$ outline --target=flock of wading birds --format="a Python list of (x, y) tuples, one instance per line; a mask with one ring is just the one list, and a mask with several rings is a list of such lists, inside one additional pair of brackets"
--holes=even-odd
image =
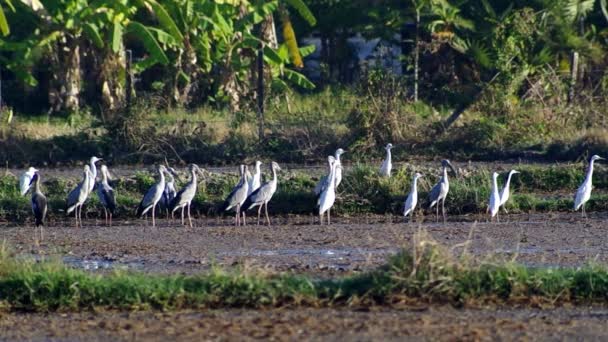
[[(176, 172), (172, 167), (158, 166), (158, 181), (146, 192), (139, 205), (136, 212), (137, 217), (141, 217), (151, 212), (153, 226), (155, 226), (156, 206), (172, 215), (181, 208), (181, 224), (185, 225), (185, 213), (187, 213), (188, 223), (192, 228), (190, 207), (197, 190), (197, 175), (203, 176), (203, 171), (195, 164), (189, 164), (190, 180), (178, 193), (175, 188)], [(246, 225), (246, 211), (258, 207), (258, 217), (257, 222), (259, 226), (262, 207), (265, 211), (266, 221), (270, 226), (270, 219), (268, 213), (268, 203), (272, 198), (277, 189), (277, 172), (282, 170), (276, 162), (271, 162), (272, 179), (261, 185), (261, 162), (256, 160), (253, 176), (246, 165), (240, 165), (240, 179), (223, 204), (222, 211), (235, 211), (235, 225)], [(114, 191), (109, 183), (110, 174), (106, 165), (100, 166), (100, 180), (97, 181), (98, 172), (96, 164), (103, 159), (93, 156), (89, 164), (84, 166), (83, 179), (67, 196), (67, 214), (74, 212), (77, 226), (82, 226), (82, 207), (95, 188), (105, 214), (105, 223), (111, 225), (113, 215), (116, 209), (116, 202)], [(317, 206), (321, 224), (327, 212), (327, 223), (330, 224), (330, 211), (335, 202), (337, 189), (342, 180), (342, 172), (341, 155), (346, 152), (340, 147), (333, 156), (328, 156), (329, 173), (320, 179), (314, 190), (317, 197)], [(40, 227), (41, 235), (47, 211), (47, 201), (40, 188), (40, 172), (31, 166), (20, 178), (20, 191), (23, 196), (33, 187), (31, 201), (36, 227)], [(455, 175), (459, 175), (448, 159), (441, 162), (442, 176), (428, 194), (428, 209), (435, 207), (437, 221), (439, 216), (439, 203), (441, 202), (443, 220), (446, 218), (445, 201), (449, 190), (448, 167)], [(500, 207), (504, 207), (510, 196), (510, 182), (513, 175), (520, 172), (512, 169), (508, 174), (503, 190), (499, 191), (497, 181), (499, 174), (494, 172), (492, 178), (492, 188), (487, 209), (492, 220), (497, 219)], [(582, 209), (582, 214), (585, 215), (585, 203), (589, 200), (592, 187), (592, 178), (594, 162), (603, 158), (593, 155), (590, 159), (586, 177), (576, 193), (574, 210)], [(417, 180), (424, 176), (417, 172), (413, 177), (410, 191), (404, 203), (403, 217), (412, 216), (418, 202)], [(379, 172), (381, 177), (390, 177), (392, 168), (391, 151), (393, 145), (389, 143), (385, 148), (386, 156), (381, 165)]]

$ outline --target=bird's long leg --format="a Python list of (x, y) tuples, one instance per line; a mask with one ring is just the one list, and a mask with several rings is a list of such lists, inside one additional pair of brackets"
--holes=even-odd
[(268, 209), (267, 206), (268, 202), (265, 202), (264, 207), (265, 205), (265, 213), (268, 224), (268, 226), (271, 226), (271, 224), (268, 213)]
[(78, 227), (82, 227), (81, 218), (81, 205), (78, 205), (76, 208), (76, 213), (77, 225)]
[(331, 208), (329, 208), (327, 212), (328, 224), (329, 225), (331, 225), (330, 214)]
[(194, 227), (193, 226), (192, 222), (190, 209), (191, 203), (188, 203), (188, 217), (190, 228)]
[(34, 244), (35, 246), (39, 246), (39, 243), (37, 233), (37, 229), (38, 229), (35, 223), (34, 228)]
[(260, 219), (261, 215), (262, 205), (260, 205), (258, 211), (257, 225), (259, 226), (260, 224)]
[(323, 214), (319, 214), (319, 219), (320, 225), (323, 225)]
[(112, 226), (112, 217), (113, 215), (111, 211), (109, 214), (109, 225)]
[(245, 226), (246, 226), (246, 211), (244, 210), (242, 210), (242, 225)]
[(582, 204), (582, 215), (586, 220), (587, 218), (587, 217), (585, 209), (585, 204)]
[(499, 214), (500, 210), (498, 210), (496, 216), (497, 223), (498, 222), (500, 222)]
[(106, 208), (104, 207), (103, 206), (104, 211), (105, 223), (106, 227), (108, 224), (108, 213)]
[(445, 196), (442, 201), (442, 212), (444, 223), (446, 222), (445, 204)]
[(155, 205), (153, 205), (152, 210), (152, 224), (154, 228), (155, 226)]
[(181, 211), (181, 224), (184, 225), (184, 216), (185, 206), (182, 206)]
[(235, 208), (235, 226), (239, 226), (240, 224), (240, 219), (239, 204), (237, 204)]
[(436, 222), (438, 222), (439, 208), (439, 199), (436, 203)]
[(44, 226), (42, 225), (40, 225), (40, 238), (41, 242), (42, 242), (44, 238), (44, 234), (43, 232)]

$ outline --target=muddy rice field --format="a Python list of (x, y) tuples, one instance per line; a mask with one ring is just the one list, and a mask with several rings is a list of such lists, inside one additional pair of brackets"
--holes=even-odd
[[(605, 230), (608, 213), (592, 213), (586, 221), (578, 214), (558, 213), (502, 216), (500, 223), (490, 223), (478, 216), (451, 217), (447, 223), (435, 222), (434, 217), (418, 218), (415, 223), (403, 223), (400, 217), (377, 217), (336, 218), (331, 226), (313, 225), (313, 217), (273, 217), (273, 227), (251, 225), (235, 228), (230, 218), (197, 219), (192, 230), (166, 220), (159, 220), (153, 229), (144, 221), (116, 221), (111, 228), (93, 219), (86, 221), (83, 228), (76, 228), (71, 221), (57, 222), (46, 228), (44, 240), (39, 247), (33, 243), (33, 227), (7, 225), (0, 228), (0, 236), (15, 252), (18, 257), (62, 260), (69, 265), (96, 273), (122, 269), (151, 273), (194, 273), (208, 270), (212, 265), (261, 269), (267, 272), (292, 272), (320, 278), (338, 276), (372, 269), (384, 263), (387, 256), (410, 244), (412, 235), (422, 229), (457, 255), (467, 253), (475, 259), (510, 260), (537, 267), (575, 267), (590, 262), (608, 264), (608, 239)], [(460, 309), (441, 306), (410, 307), (406, 306), (338, 309), (286, 308), (267, 310), (222, 310), (171, 312), (94, 312), (34, 314), (28, 313), (5, 313), (0, 320), (0, 337), (5, 340), (164, 340), (176, 338), (186, 340), (232, 340), (255, 339), (291, 340), (394, 340), (406, 337), (425, 340), (562, 339), (603, 339), (607, 338), (608, 307), (573, 307), (541, 308), (487, 307)]]

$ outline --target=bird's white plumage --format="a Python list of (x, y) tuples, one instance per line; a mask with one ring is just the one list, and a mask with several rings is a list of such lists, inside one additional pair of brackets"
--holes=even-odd
[(410, 191), (405, 201), (404, 206), (403, 216), (405, 217), (412, 214), (417, 204), (418, 200), (417, 182), (420, 177), (422, 177), (421, 173), (416, 173), (413, 178)]
[(29, 167), (28, 170), (21, 175), (19, 181), (20, 192), (22, 196), (24, 196), (30, 188), (31, 181), (34, 175), (38, 170), (33, 167)]
[(382, 163), (380, 170), (380, 175), (383, 177), (390, 177), (391, 175), (392, 165), (392, 161), (391, 150), (393, 146), (390, 142), (389, 144), (387, 144), (385, 148), (386, 152), (386, 156)]
[(574, 204), (574, 210), (576, 211), (582, 207), (584, 212), (584, 206), (586, 202), (590, 199), (592, 188), (592, 178), (594, 167), (594, 162), (597, 160), (605, 159), (596, 155), (591, 157), (589, 165), (585, 179), (581, 185), (578, 189), (576, 193)]
[(511, 179), (514, 174), (520, 173), (519, 171), (515, 170), (511, 170), (508, 175), (506, 182), (501, 192), (500, 197), (500, 206), (504, 206), (508, 200), (510, 196), (510, 185)]
[(498, 173), (494, 172), (492, 176), (492, 185), (491, 192), (489, 200), (489, 210), (491, 217), (495, 217), (497, 215), (500, 205), (500, 196), (497, 183)]
[(260, 161), (256, 161), (254, 174), (252, 176), (249, 180), (248, 189), (248, 194), (246, 195), (249, 195), (259, 188), (261, 185), (261, 168), (260, 168), (262, 164)]
[(96, 181), (97, 173), (97, 168), (95, 163), (102, 160), (102, 159), (95, 156), (94, 156), (90, 158), (90, 170), (91, 176), (87, 184), (87, 188), (89, 193), (94, 189)]
[(330, 168), (331, 170), (328, 183), (324, 190), (321, 194), (319, 201), (319, 215), (321, 216), (330, 209), (334, 205), (335, 201), (335, 171), (336, 167), (335, 163), (335, 159), (330, 159), (330, 164), (331, 164)]
[(342, 180), (342, 172), (343, 170), (341, 162), (341, 155), (346, 152), (342, 149), (342, 148), (338, 148), (335, 152), (334, 156), (336, 164), (335, 175), (335, 185), (336, 191)]

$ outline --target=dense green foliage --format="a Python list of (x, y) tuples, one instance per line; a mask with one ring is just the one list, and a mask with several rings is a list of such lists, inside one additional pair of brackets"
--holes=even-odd
[(178, 275), (151, 275), (121, 272), (104, 275), (97, 275), (69, 268), (59, 262), (36, 262), (13, 258), (4, 250), (0, 259), (0, 300), (5, 309), (49, 312), (102, 308), (139, 310), (144, 309), (159, 309), (163, 310), (193, 308), (266, 307), (292, 305), (328, 306), (386, 304), (417, 300), (422, 302), (447, 303), (460, 306), (469, 303), (545, 303), (553, 305), (567, 302), (582, 303), (605, 302), (608, 294), (608, 272), (604, 267), (592, 266), (553, 269), (525, 267), (512, 262), (490, 261), (473, 264), (467, 260), (467, 255), (456, 258), (440, 245), (418, 233), (414, 238), (414, 247), (403, 251), (390, 258), (387, 264), (379, 269), (356, 275), (333, 279), (315, 280), (308, 277), (288, 274), (266, 274), (236, 269), (231, 271), (215, 269), (203, 274), (190, 276)]

